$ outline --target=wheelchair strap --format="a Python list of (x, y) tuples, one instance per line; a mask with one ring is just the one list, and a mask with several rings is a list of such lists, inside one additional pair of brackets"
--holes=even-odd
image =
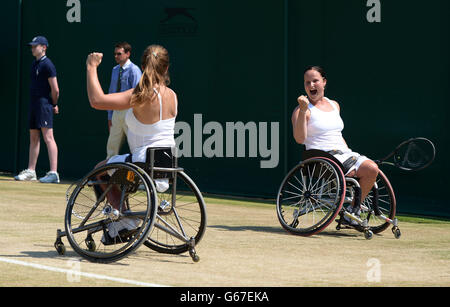
[(328, 151), (326, 152), (332, 155), (342, 155), (343, 153), (342, 151), (338, 150), (330, 150), (332, 151)]
[(357, 161), (357, 157), (353, 156), (347, 159), (347, 160), (343, 162), (344, 172), (346, 175), (350, 169), (355, 165)]
[[(346, 161), (342, 162), (343, 170), (344, 174), (347, 174), (350, 169), (355, 165), (357, 161), (357, 157), (356, 156), (352, 156), (345, 160)], [(342, 155), (343, 153), (342, 151), (338, 150), (330, 150), (332, 151), (328, 151), (328, 153), (334, 156), (337, 155)]]

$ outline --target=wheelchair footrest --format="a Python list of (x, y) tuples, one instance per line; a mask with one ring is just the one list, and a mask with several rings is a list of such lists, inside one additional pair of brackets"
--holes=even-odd
[(336, 226), (336, 230), (347, 229), (354, 229), (360, 232), (365, 232), (369, 229), (367, 220), (363, 220), (359, 217), (347, 211), (342, 210), (339, 214), (339, 218), (335, 221), (339, 224)]
[(129, 242), (133, 236), (135, 234), (139, 231), (139, 227), (138, 229), (128, 230), (124, 229), (120, 231), (119, 232), (117, 236), (113, 238), (109, 235), (108, 231), (104, 231), (104, 235), (101, 240), (102, 244), (106, 246), (111, 245), (125, 243)]

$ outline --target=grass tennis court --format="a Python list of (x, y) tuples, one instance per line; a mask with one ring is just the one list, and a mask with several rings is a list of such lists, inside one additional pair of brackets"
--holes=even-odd
[[(65, 256), (59, 256), (53, 246), (58, 228), (64, 229), (65, 193), (69, 183), (47, 185), (36, 182), (15, 182), (10, 174), (0, 174), (0, 286), (120, 286), (141, 285), (192, 286), (377, 286), (450, 286), (450, 221), (409, 217), (399, 217), (402, 236), (400, 240), (396, 240), (389, 229), (367, 242), (362, 234), (352, 230), (336, 231), (334, 223), (318, 235), (307, 238), (290, 235), (282, 229), (277, 219), (274, 205), (267, 201), (256, 201), (205, 196), (208, 213), (208, 225), (205, 236), (196, 248), (201, 260), (197, 263), (192, 262), (188, 254), (176, 255), (159, 254), (143, 246), (130, 256), (114, 264), (94, 264), (81, 259), (71, 248), (67, 240), (62, 238), (68, 250)], [(72, 268), (85, 275), (77, 276), (69, 273)]]

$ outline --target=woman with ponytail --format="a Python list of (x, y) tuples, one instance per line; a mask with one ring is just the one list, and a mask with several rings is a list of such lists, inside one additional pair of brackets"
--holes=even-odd
[[(99, 110), (111, 109), (115, 110), (130, 109), (125, 118), (128, 129), (128, 142), (131, 152), (132, 162), (145, 162), (146, 148), (151, 147), (171, 147), (175, 146), (174, 134), (175, 120), (177, 113), (177, 94), (168, 87), (170, 80), (168, 71), (169, 65), (169, 54), (164, 47), (157, 45), (148, 46), (142, 56), (141, 62), (143, 74), (136, 88), (120, 93), (104, 94), (97, 76), (97, 68), (100, 64), (103, 56), (101, 53), (91, 53), (87, 59), (87, 90), (90, 103), (93, 108)], [(131, 155), (127, 154), (112, 157), (108, 162), (119, 162)]]
[[(168, 87), (170, 80), (168, 71), (169, 65), (169, 53), (164, 47), (157, 45), (152, 45), (146, 48), (142, 56), (141, 63), (143, 73), (138, 85), (133, 89), (119, 93), (105, 94), (98, 80), (97, 69), (102, 60), (103, 53), (91, 53), (87, 58), (87, 89), (90, 105), (96, 110), (121, 110), (130, 109), (125, 116), (125, 121), (128, 128), (127, 138), (131, 154), (118, 155), (99, 163), (96, 167), (109, 163), (122, 162), (145, 162), (147, 147), (175, 147), (174, 137), (175, 121), (177, 114), (177, 94)], [(117, 209), (120, 197), (117, 191), (111, 190), (107, 195), (109, 203)], [(164, 192), (168, 187), (168, 179), (158, 179), (154, 181), (158, 192)]]

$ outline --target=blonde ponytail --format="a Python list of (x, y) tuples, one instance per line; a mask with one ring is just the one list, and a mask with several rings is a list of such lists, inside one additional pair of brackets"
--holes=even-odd
[(145, 50), (141, 59), (141, 65), (143, 69), (143, 73), (138, 85), (134, 89), (131, 99), (131, 105), (140, 105), (151, 100), (155, 94), (154, 89), (158, 90), (161, 84), (168, 86), (170, 83), (170, 79), (168, 71), (169, 63), (169, 56), (168, 52), (164, 47), (157, 45), (150, 45)]

